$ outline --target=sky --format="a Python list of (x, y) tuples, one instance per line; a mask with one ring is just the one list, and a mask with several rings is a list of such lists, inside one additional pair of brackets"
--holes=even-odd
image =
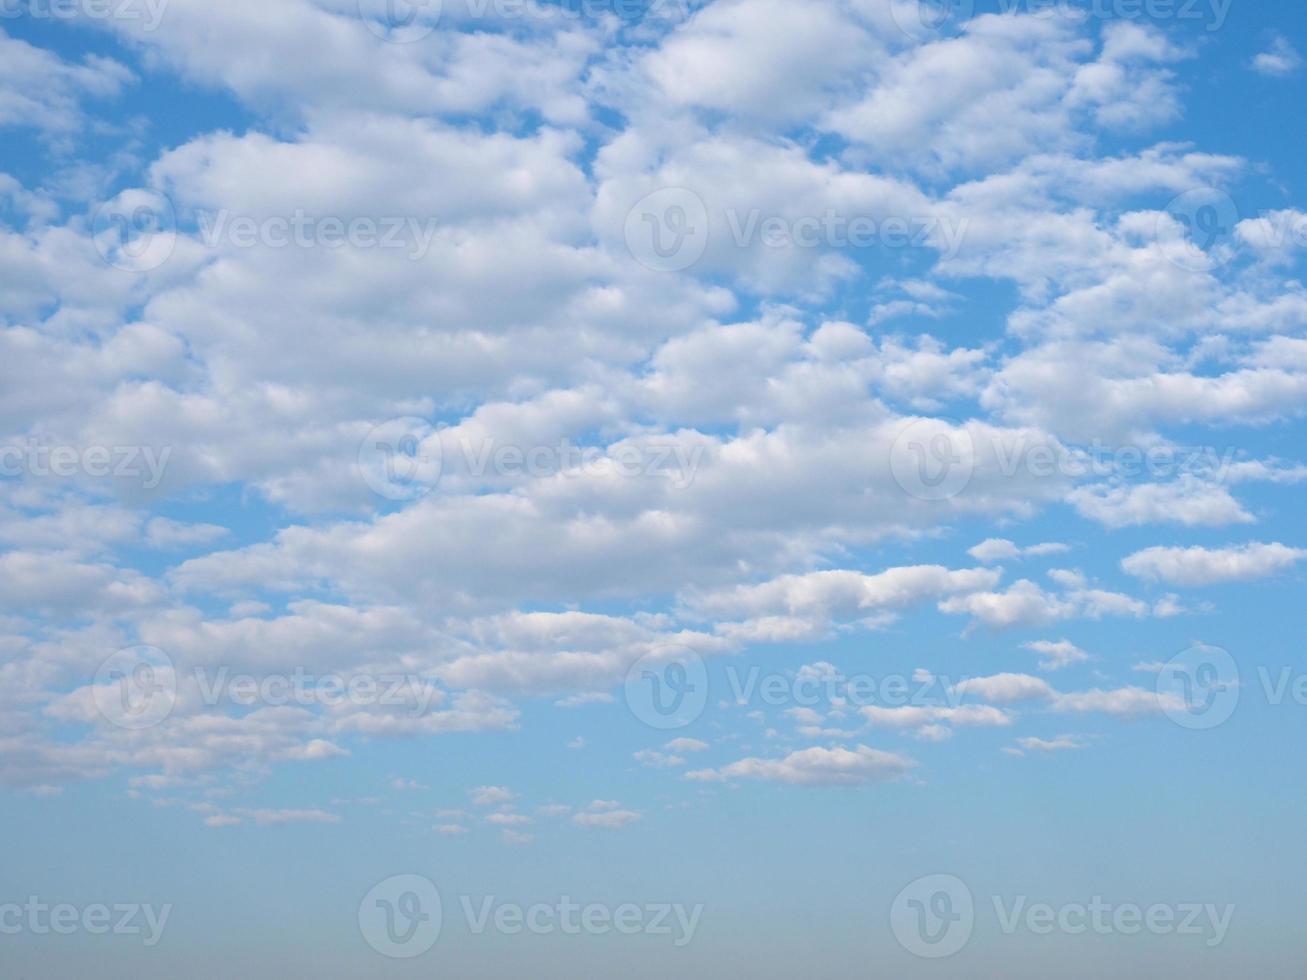
[(1224, 0), (226, 0), (0, 0), (0, 976), (22, 978), (686, 977), (1299, 977), (1305, 791), (1295, 756), (1307, 717), (1303, 434), (1307, 434), (1307, 208), (1301, 120), (1307, 17), (1296, 5)]

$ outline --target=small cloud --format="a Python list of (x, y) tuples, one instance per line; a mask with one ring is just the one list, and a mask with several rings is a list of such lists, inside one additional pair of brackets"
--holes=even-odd
[(445, 824), (437, 827), (436, 832), (445, 836), (459, 836), (468, 834), (470, 831), (466, 827), (456, 824)]
[(642, 815), (635, 811), (621, 808), (620, 804), (614, 801), (595, 800), (587, 810), (573, 815), (572, 822), (577, 826), (586, 828), (617, 829), (628, 825), (642, 819)]
[(1038, 667), (1039, 671), (1049, 672), (1059, 670), (1077, 663), (1086, 662), (1092, 659), (1088, 653), (1066, 639), (1057, 641), (1044, 640), (1027, 642), (1023, 647), (1041, 655)]
[(709, 747), (709, 743), (696, 739), (683, 737), (672, 739), (662, 747), (669, 752), (701, 752), (706, 751)]
[(605, 704), (614, 702), (614, 696), (605, 692), (581, 692), (562, 698), (553, 703), (558, 707), (571, 709), (593, 704)]
[(468, 791), (472, 804), (479, 806), (495, 806), (509, 803), (515, 798), (515, 794), (506, 787), (492, 786), (480, 786)]
[(1302, 67), (1303, 58), (1284, 36), (1276, 36), (1267, 50), (1256, 55), (1250, 64), (1254, 71), (1268, 77), (1284, 78), (1292, 75)]
[(1056, 542), (1048, 542), (1022, 547), (1007, 539), (990, 538), (968, 550), (968, 555), (985, 564), (1028, 557), (1039, 557), (1066, 553), (1070, 549), (1068, 545)]
[[(1075, 735), (1061, 735), (1051, 739), (1043, 739), (1036, 737), (1024, 737), (1017, 740), (1017, 744), (1021, 750), (1032, 752), (1051, 753), (1083, 749), (1088, 746), (1088, 740), (1081, 736)], [(1008, 749), (1009, 754), (1021, 755), (1023, 751)]]
[(238, 811), (241, 815), (251, 818), (258, 826), (265, 826), (307, 822), (312, 823), (339, 823), (342, 819), (337, 815), (318, 809), (243, 809)]

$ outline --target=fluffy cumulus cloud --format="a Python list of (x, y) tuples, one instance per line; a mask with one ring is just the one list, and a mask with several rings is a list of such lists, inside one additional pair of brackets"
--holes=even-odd
[[(78, 779), (122, 779), (138, 797), (186, 794), (210, 828), (348, 820), (321, 800), (282, 808), (254, 798), (274, 768), (343, 766), (374, 742), (536, 738), (541, 710), (569, 721), (550, 742), (587, 758), (643, 721), (634, 688), (681, 655), (714, 679), (701, 730), (634, 738), (612, 757), (642, 781), (707, 794), (758, 781), (799, 788), (893, 783), (940, 764), (930, 752), (989, 737), (1030, 756), (1098, 746), (1096, 738), (1024, 730), (1040, 714), (1147, 719), (1170, 705), (1160, 693), (1111, 679), (1126, 645), (1077, 634), (1184, 614), (1188, 588), (1289, 574), (1306, 553), (1291, 543), (1197, 546), (1186, 536), (1268, 523), (1307, 468), (1265, 448), (1307, 411), (1307, 295), (1302, 278), (1307, 210), (1288, 199), (1257, 215), (1219, 210), (1270, 165), (1183, 140), (1195, 46), (1159, 26), (1016, 12), (968, 17), (939, 30), (907, 31), (896, 5), (855, 0), (716, 0), (599, 16), (456, 2), (399, 44), (349, 0), (171, 0), (162, 18), (95, 22), (95, 53), (44, 47), (0, 29), (0, 136), (18, 149), (0, 174), (0, 781), (49, 794)], [(548, 817), (488, 771), (449, 817), (423, 815), (436, 834), (528, 844)], [(920, 656), (976, 654), (968, 679), (917, 667), (908, 700), (863, 700), (841, 643)], [(821, 697), (767, 712), (715, 686), (803, 647), (806, 666), (773, 674)], [(640, 832), (659, 806), (605, 800), (551, 804), (560, 828)], [(204, 103), (164, 132), (144, 77)], [(1292, 76), (1302, 59), (1278, 36), (1250, 64), (1262, 76)], [(1195, 226), (1198, 187), (1227, 233), (1196, 243)], [(391, 790), (429, 792), (406, 773)]]
[(1122, 560), (1122, 569), (1136, 577), (1183, 586), (1205, 586), (1229, 582), (1252, 581), (1269, 577), (1285, 571), (1307, 557), (1307, 550), (1276, 543), (1251, 543), (1224, 548), (1187, 547), (1153, 547), (1132, 554)]
[(695, 770), (686, 774), (686, 779), (709, 782), (735, 779), (773, 781), (804, 786), (852, 786), (901, 778), (916, 764), (909, 757), (860, 745), (851, 749), (815, 747), (794, 752), (780, 759), (745, 758), (716, 769)]

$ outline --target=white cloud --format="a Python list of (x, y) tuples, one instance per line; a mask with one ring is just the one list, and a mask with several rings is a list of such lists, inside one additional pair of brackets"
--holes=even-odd
[(1139, 551), (1122, 560), (1121, 565), (1126, 572), (1140, 578), (1186, 586), (1205, 586), (1230, 582), (1252, 581), (1270, 577), (1286, 570), (1307, 556), (1307, 550), (1294, 548), (1277, 543), (1250, 543), (1239, 546), (1211, 549), (1199, 546), (1185, 548), (1157, 546)]
[(976, 560), (987, 564), (1024, 557), (1039, 557), (1064, 553), (1070, 550), (1069, 546), (1061, 543), (1049, 542), (1022, 547), (1007, 539), (990, 538), (969, 549), (967, 553)]
[(1257, 54), (1252, 61), (1252, 69), (1262, 75), (1279, 78), (1287, 77), (1297, 72), (1303, 64), (1302, 57), (1287, 38), (1278, 34), (1272, 41), (1268, 49)]
[(472, 803), (478, 806), (495, 806), (510, 803), (515, 799), (516, 795), (506, 787), (498, 786), (481, 786), (467, 791)]
[(780, 759), (746, 758), (717, 769), (697, 770), (686, 773), (686, 779), (708, 782), (730, 779), (749, 779), (780, 782), (808, 786), (850, 786), (899, 779), (917, 763), (904, 756), (859, 745), (855, 749), (814, 747), (794, 752)]
[(1042, 658), (1037, 667), (1043, 671), (1053, 671), (1079, 663), (1086, 662), (1092, 659), (1088, 653), (1069, 641), (1065, 640), (1055, 641), (1041, 640), (1024, 643), (1025, 648), (1040, 654)]

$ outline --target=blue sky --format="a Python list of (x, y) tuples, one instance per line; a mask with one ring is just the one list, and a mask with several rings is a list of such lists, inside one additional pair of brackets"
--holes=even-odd
[(1206, 0), (929, 3), (853, 0), (594, 3), (121, 0), (0, 2), (0, 799), (0, 973), (17, 977), (695, 976), (1296, 976), (1303, 790), (1293, 759), (1307, 710), (1301, 441), (1307, 397), (1307, 209), (1300, 116), (1307, 18), (1298, 8)]

